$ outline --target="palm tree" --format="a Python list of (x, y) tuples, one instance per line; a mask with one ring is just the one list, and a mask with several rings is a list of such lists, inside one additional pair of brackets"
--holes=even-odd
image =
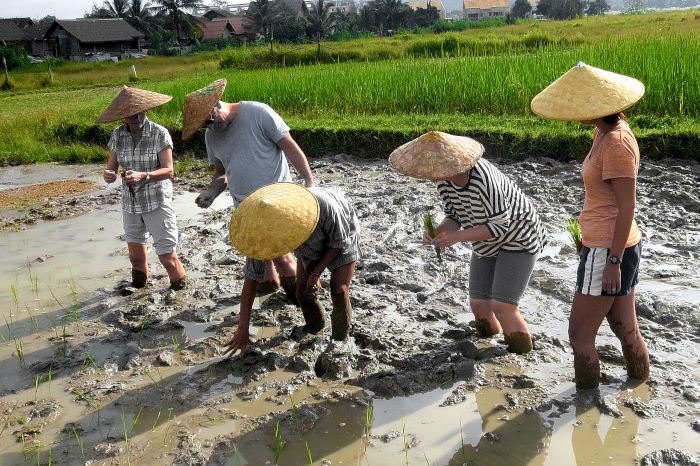
[(396, 26), (400, 25), (401, 20), (406, 13), (406, 10), (411, 9), (400, 0), (375, 0), (369, 3), (372, 4), (375, 16), (378, 22), (388, 30), (391, 29), (396, 29)]
[(176, 32), (177, 41), (179, 40), (181, 31), (183, 27), (189, 30), (193, 27), (192, 21), (184, 9), (191, 9), (199, 6), (199, 2), (196, 0), (155, 0), (158, 5), (161, 5), (155, 8), (159, 11), (163, 12), (170, 17), (170, 21)]
[(126, 18), (129, 7), (128, 0), (105, 0), (103, 7), (109, 15), (109, 16), (117, 18)]
[(312, 6), (306, 21), (309, 23), (311, 31), (316, 35), (317, 43), (317, 59), (319, 59), (321, 51), (320, 41), (323, 35), (325, 37), (325, 32), (333, 26), (335, 22), (335, 18), (330, 13), (331, 4), (327, 3), (324, 3), (324, 0), (317, 0)]
[(131, 0), (131, 4), (127, 12), (127, 21), (138, 30), (142, 32), (148, 32), (151, 27), (150, 23), (152, 19), (151, 10), (152, 9), (151, 5), (148, 1), (136, 0)]
[(268, 0), (252, 0), (246, 12), (246, 16), (252, 21), (254, 25), (262, 31), (266, 42), (270, 43), (271, 51), (273, 54), (272, 42), (274, 38), (273, 33), (273, 25), (279, 14), (278, 8), (276, 8), (274, 3)]

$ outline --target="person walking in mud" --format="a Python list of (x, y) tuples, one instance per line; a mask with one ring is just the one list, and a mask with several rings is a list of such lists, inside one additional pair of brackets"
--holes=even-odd
[(325, 317), (323, 308), (315, 293), (319, 277), (327, 268), (330, 272), (330, 288), (332, 304), (331, 323), (333, 341), (347, 340), (352, 314), (349, 292), (350, 284), (357, 262), (360, 258), (359, 237), (359, 222), (351, 204), (341, 193), (318, 187), (305, 188), (299, 185), (286, 182), (267, 185), (255, 191), (243, 201), (233, 213), (230, 225), (231, 242), (245, 257), (259, 259), (247, 261), (244, 271), (245, 278), (241, 297), (238, 327), (233, 337), (226, 345), (225, 354), (234, 355), (239, 349), (242, 355), (250, 343), (249, 328), (252, 307), (258, 285), (264, 278), (264, 261), (293, 251), (297, 259), (297, 278), (296, 295), (305, 318), (304, 332), (316, 334), (325, 327)]
[(175, 251), (178, 243), (178, 232), (176, 216), (173, 206), (173, 189), (171, 180), (173, 176), (172, 138), (166, 128), (151, 121), (146, 116), (146, 111), (170, 101), (173, 97), (153, 92), (125, 86), (96, 122), (105, 123), (123, 119), (125, 123), (114, 130), (108, 142), (109, 156), (103, 178), (108, 184), (117, 180), (117, 171), (122, 167), (122, 207), (123, 223), (132, 269), (132, 286), (142, 289), (147, 283), (149, 272), (147, 257), (147, 241), (149, 234), (153, 236), (155, 250), (170, 279), (170, 288), (181, 291), (186, 285), (186, 273)]
[(521, 354), (529, 352), (533, 347), (529, 329), (519, 310), (519, 301), (528, 283), (537, 257), (545, 243), (545, 234), (538, 215), (532, 203), (517, 186), (491, 163), (482, 158), (484, 147), (474, 139), (432, 131), (397, 148), (390, 156), (389, 163), (396, 171), (409, 176), (436, 182), (439, 195), (442, 200), (445, 218), (434, 230), (434, 238), (426, 228), (422, 241), (438, 248), (446, 248), (460, 242), (470, 242), (474, 246), (470, 264), (469, 281), (470, 304), (480, 335), (486, 337), (503, 331), (509, 351)]
[[(289, 133), (290, 129), (280, 116), (269, 106), (260, 102), (244, 101), (229, 103), (219, 100), (223, 94), (227, 83), (226, 79), (219, 79), (207, 86), (185, 96), (183, 140), (190, 138), (201, 126), (206, 127), (205, 140), (208, 159), (215, 169), (210, 186), (196, 198), (195, 203), (202, 208), (207, 208), (228, 187), (236, 207), (255, 189), (273, 182), (291, 181), (290, 170), (284, 155), (288, 157), (303, 180), (306, 187), (314, 186), (314, 179), (305, 155)], [(266, 264), (264, 291), (276, 290), (280, 284), (291, 301), (295, 303), (295, 279), (296, 265), (292, 254), (285, 254), (280, 257), (271, 258)]]
[(641, 253), (641, 233), (634, 219), (636, 199), (636, 181), (640, 160), (637, 142), (622, 112), (641, 98), (645, 90), (644, 85), (636, 79), (579, 63), (536, 96), (530, 105), (534, 113), (549, 119), (580, 122), (585, 125), (595, 125), (593, 144), (582, 165), (582, 172), (585, 189), (584, 206), (579, 218), (583, 244), (577, 276), (576, 290), (572, 305), (569, 323), (569, 335), (574, 354), (574, 367), (577, 388), (597, 388), (600, 377), (600, 365), (595, 343), (596, 335), (603, 319), (607, 319), (611, 329), (621, 342), (629, 377), (644, 380), (649, 377), (649, 355), (638, 326), (635, 305), (635, 287), (638, 282)]

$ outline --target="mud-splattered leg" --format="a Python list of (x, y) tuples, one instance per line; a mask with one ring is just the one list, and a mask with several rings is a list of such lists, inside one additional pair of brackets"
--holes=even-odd
[(615, 297), (583, 295), (577, 292), (574, 297), (569, 323), (569, 336), (574, 355), (574, 369), (577, 388), (584, 389), (596, 388), (599, 384), (600, 374), (600, 364), (595, 344), (596, 335), (601, 324), (611, 307)]
[(525, 354), (533, 349), (532, 339), (527, 325), (519, 311), (518, 305), (491, 300), (489, 303), (491, 309), (502, 329), (510, 352), (521, 354)]
[(308, 333), (319, 333), (325, 326), (325, 317), (323, 308), (320, 302), (314, 294), (306, 293), (301, 296), (297, 295), (298, 301), (303, 313), (305, 321), (304, 331)]
[(624, 356), (626, 362), (627, 372), (629, 377), (641, 380), (646, 380), (649, 376), (649, 358), (648, 351), (642, 336), (639, 330), (635, 307), (635, 292), (633, 288), (631, 295), (616, 298), (607, 317), (608, 322), (612, 330), (621, 342)]
[(333, 307), (333, 311), (331, 315), (332, 329), (332, 336), (333, 340), (340, 341), (347, 339), (349, 331), (352, 313), (352, 309), (349, 296), (349, 290), (350, 282), (354, 273), (356, 261), (337, 268), (332, 271), (330, 284)]
[(501, 326), (490, 307), (489, 301), (476, 299), (470, 299), (470, 306), (475, 317), (475, 325), (480, 337), (489, 337), (499, 333), (501, 330)]
[(331, 294), (333, 309), (331, 316), (332, 330), (332, 339), (338, 341), (344, 341), (348, 336), (352, 313), (352, 308), (349, 298), (344, 294)]
[(146, 284), (149, 273), (147, 259), (147, 247), (145, 244), (133, 243), (128, 243), (129, 258), (132, 265), (132, 285), (137, 288), (143, 288)]

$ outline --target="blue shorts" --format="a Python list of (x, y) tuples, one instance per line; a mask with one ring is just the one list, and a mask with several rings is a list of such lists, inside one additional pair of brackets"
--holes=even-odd
[(610, 250), (606, 248), (591, 248), (584, 246), (581, 252), (579, 265), (577, 275), (576, 291), (585, 295), (596, 296), (628, 296), (639, 281), (639, 268), (641, 260), (642, 241), (625, 249), (620, 266), (621, 274), (621, 289), (615, 294), (608, 293), (602, 290), (603, 272), (607, 263), (607, 258)]

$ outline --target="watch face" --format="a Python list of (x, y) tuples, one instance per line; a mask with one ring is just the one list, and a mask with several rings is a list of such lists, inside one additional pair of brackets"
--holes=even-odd
[(621, 263), (621, 259), (618, 256), (612, 255), (608, 257), (607, 261), (614, 264), (618, 264)]

